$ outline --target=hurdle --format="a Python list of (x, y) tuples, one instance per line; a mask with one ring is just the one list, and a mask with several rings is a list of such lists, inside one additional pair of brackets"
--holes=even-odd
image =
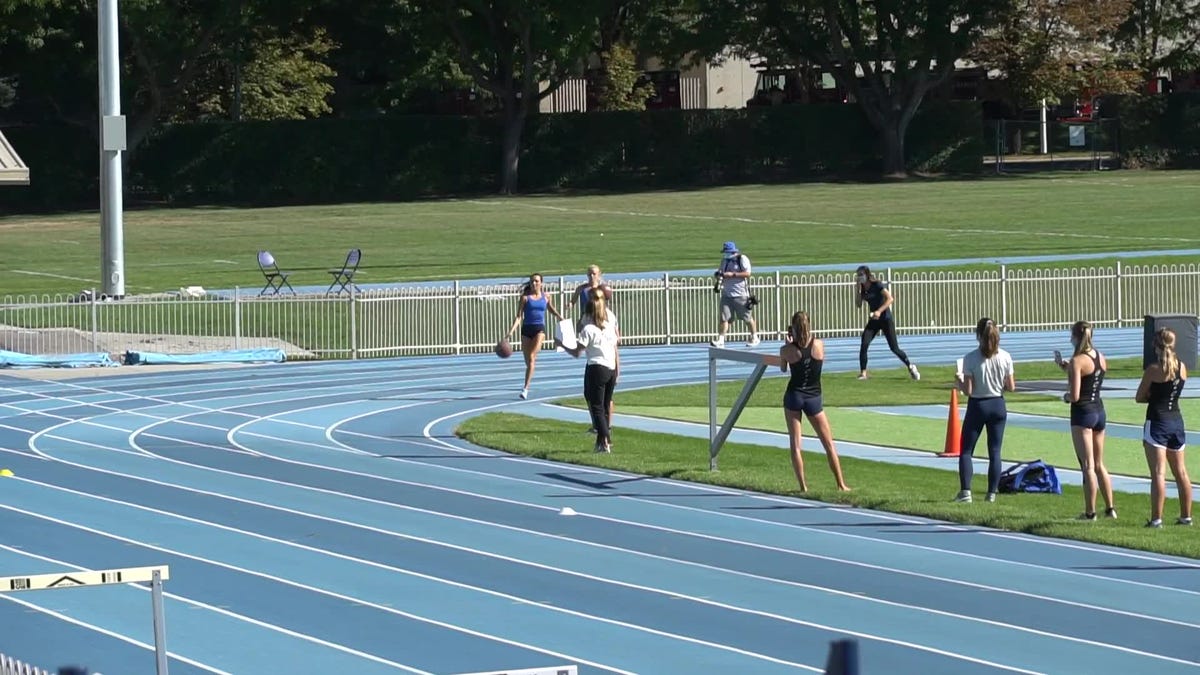
[(95, 571), (76, 571), (16, 576), (0, 577), (0, 593), (11, 593), (84, 587), (91, 586), (121, 584), (150, 583), (156, 663), (156, 675), (168, 675), (168, 663), (165, 642), (165, 631), (162, 590), (162, 583), (169, 578), (169, 568), (165, 565)]
[[(708, 352), (709, 396), (709, 412), (710, 470), (714, 471), (718, 469), (717, 458), (721, 448), (727, 439), (754, 390), (762, 378), (768, 365), (778, 365), (778, 357), (774, 355), (710, 346)], [(755, 368), (745, 382), (742, 389), (721, 426), (717, 427), (717, 373), (719, 359), (754, 364)]]

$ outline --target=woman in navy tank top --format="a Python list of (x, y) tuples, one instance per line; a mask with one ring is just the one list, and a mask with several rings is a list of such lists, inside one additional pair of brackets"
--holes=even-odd
[(1144, 429), (1143, 443), (1151, 479), (1151, 515), (1146, 527), (1161, 528), (1165, 499), (1165, 468), (1169, 466), (1175, 480), (1179, 497), (1180, 515), (1175, 523), (1182, 525), (1192, 525), (1192, 488), (1185, 464), (1186, 428), (1178, 403), (1187, 377), (1187, 366), (1178, 359), (1175, 349), (1176, 337), (1173, 331), (1163, 328), (1155, 334), (1153, 344), (1158, 361), (1146, 367), (1136, 395), (1136, 401), (1148, 404)]
[(802, 417), (807, 417), (823, 447), (838, 490), (849, 491), (842, 473), (829, 422), (823, 410), (821, 380), (824, 352), (823, 341), (813, 336), (807, 312), (799, 311), (792, 316), (789, 326), (787, 343), (782, 347), (778, 358), (770, 358), (767, 362), (776, 364), (785, 372), (790, 369), (791, 373), (783, 400), (784, 414), (788, 430), (792, 465), (801, 491), (807, 491), (802, 452)]
[(1106, 424), (1106, 416), (1101, 391), (1107, 368), (1106, 358), (1092, 345), (1093, 328), (1089, 322), (1079, 321), (1071, 327), (1071, 342), (1074, 348), (1072, 357), (1064, 361), (1059, 352), (1055, 352), (1056, 363), (1068, 373), (1068, 390), (1063, 397), (1063, 401), (1070, 404), (1070, 426), (1073, 443), (1083, 478), (1085, 508), (1079, 519), (1093, 522), (1097, 517), (1096, 508), (1097, 492), (1101, 495), (1106, 505), (1105, 517), (1116, 519), (1117, 515), (1114, 505), (1111, 479), (1103, 461)]

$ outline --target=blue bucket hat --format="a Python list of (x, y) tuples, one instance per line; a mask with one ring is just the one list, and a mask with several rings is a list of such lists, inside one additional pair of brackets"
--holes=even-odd
[(734, 253), (738, 251), (736, 244), (732, 241), (728, 241), (724, 243), (722, 251), (725, 255), (726, 254)]

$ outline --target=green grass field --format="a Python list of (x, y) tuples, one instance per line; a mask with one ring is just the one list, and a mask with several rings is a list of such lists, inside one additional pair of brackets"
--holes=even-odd
[[(814, 184), (724, 187), (704, 190), (601, 195), (556, 195), (256, 209), (220, 208), (130, 210), (124, 217), (127, 292), (157, 292), (191, 285), (218, 288), (261, 286), (254, 252), (271, 249), (297, 285), (328, 283), (327, 269), (339, 265), (349, 247), (364, 249), (362, 283), (409, 280), (523, 276), (536, 269), (547, 274), (579, 274), (592, 261), (614, 273), (715, 267), (722, 241), (735, 238), (757, 266), (842, 263), (850, 267), (863, 261), (936, 259), (1143, 250), (1155, 261), (1154, 250), (1200, 248), (1194, 213), (1200, 212), (1200, 172), (1124, 172), (992, 177), (965, 181), (935, 180), (877, 184)], [(71, 293), (99, 282), (99, 219), (96, 213), (0, 217), (6, 250), (0, 283), (6, 295)]]
[[(1193, 529), (1173, 526), (1153, 531), (1142, 527), (1149, 509), (1146, 495), (1116, 493), (1119, 519), (1084, 522), (1073, 520), (1082, 510), (1081, 490), (1075, 486), (1064, 486), (1063, 495), (1002, 495), (996, 503), (957, 504), (951, 501), (959, 485), (953, 472), (842, 457), (843, 470), (852, 492), (837, 492), (822, 454), (804, 453), (809, 489), (804, 498), (1067, 539), (1074, 539), (1200, 559), (1200, 540)], [(491, 413), (463, 421), (457, 433), (469, 442), (527, 456), (775, 494), (799, 496), (787, 453), (780, 449), (730, 442), (721, 452), (721, 471), (708, 471), (707, 442), (702, 439), (618, 429), (614, 434), (614, 451), (610, 454), (592, 453), (592, 437), (583, 425), (502, 413)], [(1168, 499), (1166, 513), (1169, 518), (1177, 513), (1177, 502)], [(977, 474), (975, 489), (983, 492), (985, 478)]]
[[(822, 453), (804, 453), (810, 488), (807, 498), (1051, 536), (1070, 538), (1200, 558), (1200, 542), (1189, 528), (1173, 528), (1147, 533), (1142, 526), (1149, 508), (1146, 494), (1118, 493), (1116, 501), (1121, 520), (1083, 523), (1072, 520), (1083, 510), (1081, 489), (1065, 485), (1063, 496), (1005, 495), (995, 504), (958, 505), (950, 502), (957, 489), (953, 459), (946, 460), (949, 471), (842, 457), (844, 472), (854, 491), (846, 495), (835, 490)], [(786, 453), (778, 448), (729, 443), (721, 450), (720, 472), (709, 472), (706, 440), (617, 428), (612, 455), (595, 455), (583, 425), (505, 414), (490, 414), (464, 421), (457, 432), (470, 442), (519, 454), (777, 494), (799, 495)], [(944, 448), (945, 421), (881, 413), (888, 405), (948, 404), (951, 367), (929, 367), (920, 382), (912, 382), (902, 370), (875, 371), (870, 382), (859, 382), (853, 373), (831, 373), (822, 378), (826, 407), (836, 439), (938, 452)], [(1041, 394), (1010, 393), (1010, 409), (1060, 417), (1063, 423), (1058, 431), (1022, 429), (1010, 424), (1006, 432), (1004, 456), (1008, 462), (1039, 458), (1061, 467), (1076, 468), (1064, 404)], [(707, 385), (685, 385), (620, 392), (617, 401), (618, 413), (707, 423)], [(786, 433), (779, 405), (785, 380), (779, 376), (761, 381), (737, 426)], [(1139, 441), (1110, 438), (1106, 448), (1106, 464), (1112, 472), (1143, 477), (1148, 473)], [(1145, 408), (1129, 400), (1109, 400), (1110, 420), (1139, 422)], [(1020, 363), (1017, 376), (1029, 379), (1062, 378), (1061, 372), (1050, 363)], [(718, 399), (722, 420), (742, 383), (730, 381), (719, 384)], [(1126, 378), (1140, 373), (1137, 359), (1110, 360), (1111, 376)], [(1184, 414), (1193, 423), (1200, 418), (1200, 401), (1186, 400)], [(1200, 475), (1200, 463), (1193, 451), (1187, 461), (1193, 475)], [(985, 492), (986, 476), (977, 473), (975, 490)], [(1170, 499), (1165, 514), (1172, 519), (1179, 505)], [(582, 407), (581, 399), (566, 399), (563, 404)], [(987, 456), (982, 444), (976, 454)]]
[[(953, 367), (927, 367), (920, 382), (912, 382), (904, 371), (880, 371), (868, 382), (857, 381), (855, 373), (829, 373), (822, 377), (826, 412), (838, 440), (940, 453), (944, 448), (946, 420), (894, 414), (888, 411), (891, 406), (931, 404), (948, 405)], [(1061, 430), (1027, 429), (1011, 423), (1006, 428), (1003, 458), (1013, 462), (1040, 459), (1057, 466), (1074, 467), (1078, 465), (1069, 433), (1069, 408), (1058, 399), (1038, 394), (1016, 393), (1008, 395), (1009, 411), (1058, 417), (1062, 420)], [(623, 392), (618, 405), (623, 414), (708, 423), (707, 384), (678, 386)], [(786, 378), (773, 377), (762, 380), (738, 421), (737, 427), (787, 433), (780, 406)], [(1112, 473), (1141, 477), (1149, 475), (1140, 441), (1109, 436), (1105, 444), (1106, 466)], [(1146, 408), (1131, 400), (1106, 400), (1106, 411), (1111, 422), (1141, 424)], [(1020, 363), (1017, 368), (1019, 379), (1062, 379), (1062, 373), (1050, 363)], [(740, 381), (721, 382), (718, 389), (718, 415), (722, 422), (741, 389)], [(1110, 362), (1111, 377), (1140, 377), (1139, 359), (1115, 359)], [(1200, 418), (1200, 401), (1184, 399), (1181, 404), (1186, 419), (1195, 425)], [(1192, 453), (1188, 458), (1189, 471), (1200, 477), (1200, 454)], [(565, 404), (583, 408), (583, 399), (570, 399)], [(986, 451), (982, 438), (975, 453), (985, 457)], [(811, 434), (811, 428), (805, 424), (805, 434)]]

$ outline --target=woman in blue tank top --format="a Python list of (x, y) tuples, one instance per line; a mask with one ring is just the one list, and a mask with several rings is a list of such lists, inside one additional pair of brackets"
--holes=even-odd
[(792, 465), (801, 491), (808, 491), (802, 455), (802, 417), (807, 417), (823, 447), (838, 490), (849, 491), (842, 473), (829, 422), (823, 410), (821, 386), (821, 374), (824, 356), (824, 342), (813, 336), (808, 313), (799, 310), (792, 316), (789, 327), (787, 343), (781, 348), (778, 359), (771, 357), (768, 361), (791, 373), (783, 401), (785, 419), (788, 430)]
[(1116, 519), (1117, 515), (1114, 505), (1111, 479), (1103, 461), (1106, 424), (1106, 414), (1100, 393), (1107, 368), (1106, 358), (1092, 346), (1093, 329), (1089, 322), (1079, 320), (1071, 328), (1071, 342), (1074, 348), (1072, 357), (1064, 361), (1059, 352), (1055, 351), (1055, 362), (1068, 373), (1068, 390), (1063, 397), (1063, 401), (1070, 404), (1070, 426), (1073, 443), (1083, 478), (1085, 509), (1079, 520), (1093, 521), (1097, 519), (1096, 507), (1097, 493), (1101, 495), (1106, 505), (1105, 517)]
[(527, 399), (538, 353), (541, 348), (546, 332), (546, 312), (550, 313), (559, 320), (563, 318), (551, 301), (549, 295), (544, 292), (542, 275), (534, 273), (523, 288), (515, 319), (504, 339), (511, 340), (519, 325), (521, 329), (521, 345), (525, 363), (525, 372), (524, 385), (519, 395), (520, 399)]

